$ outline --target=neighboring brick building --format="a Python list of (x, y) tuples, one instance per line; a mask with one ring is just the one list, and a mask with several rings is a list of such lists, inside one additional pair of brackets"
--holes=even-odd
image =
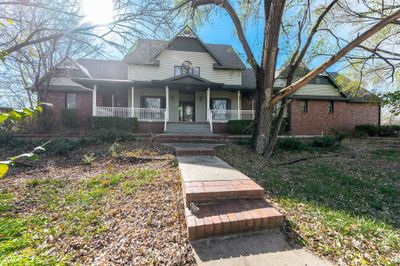
[[(158, 40), (139, 40), (122, 61), (87, 59), (75, 60), (68, 58), (59, 64), (47, 75), (42, 79), (38, 88), (39, 98), (53, 104), (55, 117), (60, 121), (63, 108), (76, 109), (81, 127), (87, 126), (87, 119), (92, 116), (123, 117), (137, 117), (139, 121), (139, 132), (161, 133), (181, 122), (189, 129), (197, 127), (193, 123), (204, 124), (215, 133), (226, 133), (228, 120), (245, 119), (252, 119), (254, 115), (255, 76), (252, 69), (248, 69), (230, 45), (204, 44), (190, 28), (185, 28), (170, 41)], [(323, 73), (289, 97), (292, 101), (287, 108), (285, 129), (287, 134), (300, 135), (330, 134), (332, 130), (351, 130), (358, 124), (380, 124), (380, 107), (375, 96), (364, 90), (355, 95), (346, 94), (329, 73)], [(276, 76), (275, 86), (278, 91), (286, 84), (287, 67)], [(299, 70), (297, 79), (310, 70), (303, 65)]]

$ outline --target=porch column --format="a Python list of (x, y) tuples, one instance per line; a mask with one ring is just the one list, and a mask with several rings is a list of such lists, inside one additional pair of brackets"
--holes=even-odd
[(97, 108), (97, 84), (94, 84), (92, 94), (92, 115), (95, 116), (96, 116)]
[(206, 102), (207, 106), (206, 108), (207, 112), (207, 121), (210, 121), (211, 118), (209, 117), (210, 103), (210, 89), (208, 86), (207, 93), (207, 104)]
[(240, 113), (241, 109), (241, 93), (238, 89), (237, 94), (237, 110), (238, 112), (237, 117), (239, 121), (241, 118), (241, 111)]
[(131, 117), (134, 117), (134, 88), (132, 85), (131, 90)]
[(167, 85), (166, 88), (164, 89), (166, 89), (165, 93), (166, 97), (166, 109), (165, 120), (168, 121), (169, 121), (169, 88)]

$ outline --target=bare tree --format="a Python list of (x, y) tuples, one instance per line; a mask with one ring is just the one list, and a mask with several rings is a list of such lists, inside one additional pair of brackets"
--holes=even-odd
[[(367, 1), (353, 1), (353, 5), (347, 1), (341, 1), (331, 0), (326, 6), (316, 5), (309, 1), (282, 1), (278, 0), (252, 1), (240, 1), (234, 4), (227, 0), (192, 0), (184, 2), (193, 9), (192, 14), (198, 11), (202, 12), (204, 7), (211, 7), (224, 10), (229, 16), (234, 24), (236, 32), (245, 52), (247, 61), (256, 74), (256, 111), (255, 128), (253, 138), (253, 148), (259, 153), (268, 157), (272, 154), (288, 97), (321, 73), (334, 64), (341, 60), (353, 50), (365, 44), (364, 42), (372, 36), (383, 33), (382, 29), (388, 26), (399, 25), (400, 11), (398, 5), (394, 4), (387, 5), (380, 1), (379, 13), (370, 6)], [(359, 17), (361, 21), (353, 21), (353, 32), (354, 39), (343, 42), (338, 41), (338, 47), (335, 51), (328, 46), (320, 46), (318, 50), (327, 51), (332, 54), (327, 60), (298, 80), (293, 79), (294, 74), (302, 61), (311, 54), (310, 47), (315, 46), (316, 35), (326, 31), (330, 27), (326, 23), (327, 16), (333, 14), (332, 9), (350, 12), (349, 5), (357, 10), (350, 10)], [(298, 21), (291, 21), (291, 27), (296, 33), (294, 40), (296, 44), (295, 49), (291, 51), (288, 62), (290, 70), (285, 87), (274, 94), (273, 87), (275, 78), (276, 62), (281, 31), (285, 32), (285, 13), (290, 7), (304, 6)], [(244, 32), (244, 17), (262, 9), (263, 17), (262, 24), (264, 28), (262, 55), (260, 62), (257, 61)], [(274, 122), (274, 108), (278, 103), (282, 104), (276, 120)], [(364, 8), (359, 5), (367, 6), (368, 12), (364, 12)], [(340, 21), (336, 20), (339, 26)], [(358, 9), (354, 6), (358, 4)]]

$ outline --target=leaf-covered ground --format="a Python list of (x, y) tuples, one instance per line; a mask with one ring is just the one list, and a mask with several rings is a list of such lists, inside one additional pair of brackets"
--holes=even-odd
[[(27, 163), (14, 169), (8, 176), (0, 181), (0, 265), (34, 265), (93, 264), (102, 265), (115, 264), (148, 265), (158, 264), (175, 265), (194, 264), (192, 252), (187, 239), (184, 220), (178, 169), (173, 156), (168, 149), (159, 146), (136, 142), (115, 145), (111, 150), (109, 144), (82, 147), (63, 156), (44, 153), (39, 161)], [(0, 152), (14, 154), (15, 151), (3, 150)]]
[[(290, 236), (298, 235), (297, 240), (302, 242), (307, 248), (342, 265), (400, 265), (400, 143), (365, 143), (353, 141), (345, 144), (335, 151), (311, 149), (299, 152), (286, 152), (280, 151), (269, 161), (255, 154), (245, 146), (231, 145), (220, 148), (218, 152), (220, 157), (248, 175), (264, 187), (268, 194), (269, 199), (276, 203), (279, 209), (286, 215)], [(304, 157), (333, 155), (338, 153), (339, 157), (325, 157), (303, 161), (289, 165), (276, 165)]]

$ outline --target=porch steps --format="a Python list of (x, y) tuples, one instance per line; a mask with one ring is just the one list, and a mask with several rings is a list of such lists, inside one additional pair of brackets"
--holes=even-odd
[[(263, 198), (265, 194), (264, 189), (248, 177), (217, 157), (197, 155), (198, 156), (179, 156), (177, 157), (182, 177), (182, 188), (185, 200), (185, 213), (189, 240), (195, 240), (219, 235), (237, 233), (237, 232), (261, 230), (262, 229), (279, 227), (282, 225), (284, 217), (272, 206)], [(196, 208), (191, 205), (194, 204)]]
[(196, 134), (184, 134), (178, 133), (180, 134), (163, 134), (157, 135), (154, 139), (156, 142), (161, 143), (188, 143), (209, 144), (222, 144), (226, 143), (226, 139), (225, 137), (221, 135), (211, 134), (199, 135), (195, 133)]
[(209, 123), (197, 122), (167, 122), (167, 124), (166, 129), (164, 133), (166, 134), (175, 135), (212, 135), (212, 134)]
[(175, 150), (175, 155), (178, 156), (187, 156), (204, 155), (208, 155), (210, 156), (215, 155), (215, 147), (223, 145), (224, 144), (203, 143), (162, 143), (162, 145), (174, 148)]

